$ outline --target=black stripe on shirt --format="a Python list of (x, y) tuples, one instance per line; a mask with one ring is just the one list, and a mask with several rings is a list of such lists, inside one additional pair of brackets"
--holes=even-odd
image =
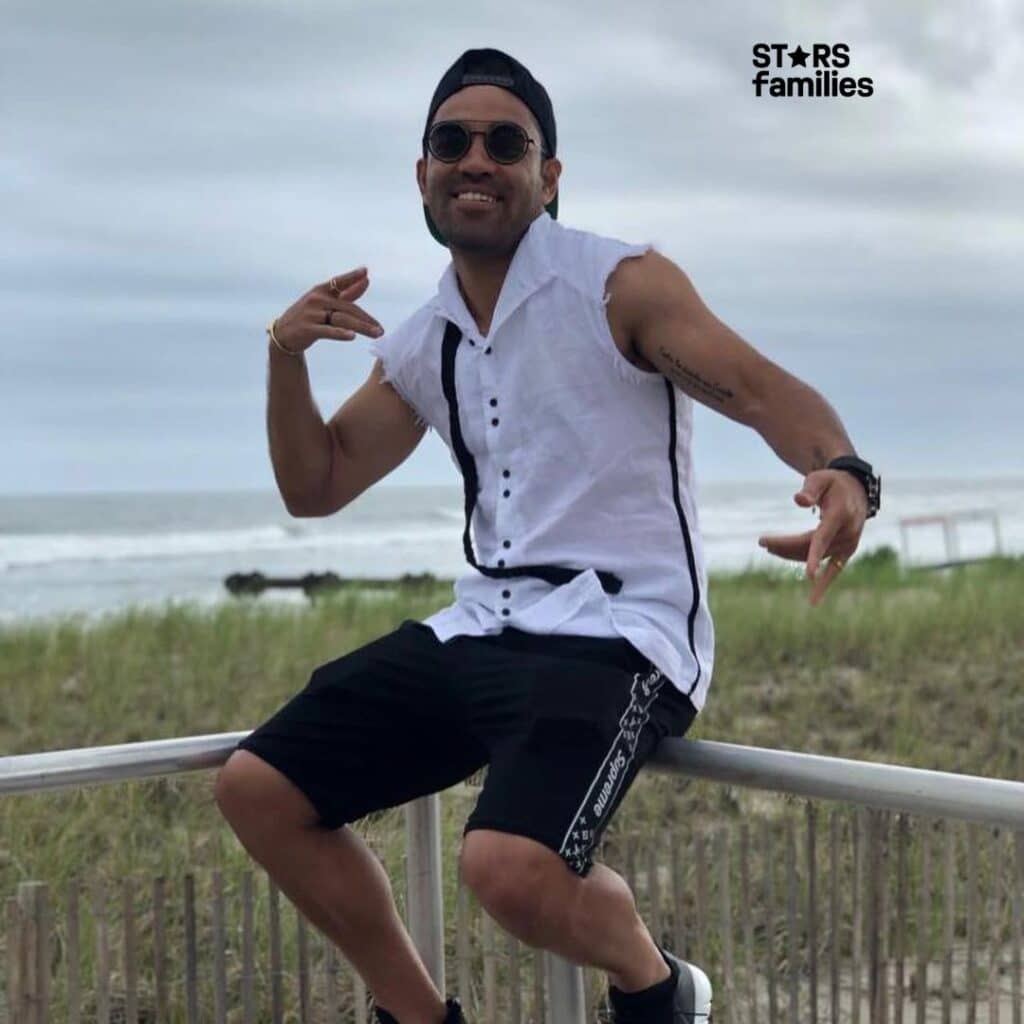
[(689, 646), (697, 667), (697, 674), (686, 693), (689, 697), (696, 687), (701, 677), (701, 665), (696, 651), (694, 634), (696, 617), (700, 599), (700, 590), (691, 537), (679, 493), (679, 475), (676, 455), (677, 441), (676, 399), (673, 384), (665, 377), (665, 384), (668, 397), (669, 419), (669, 458), (672, 480), (673, 499), (679, 520), (686, 551), (692, 591), (692, 602), (687, 621)]

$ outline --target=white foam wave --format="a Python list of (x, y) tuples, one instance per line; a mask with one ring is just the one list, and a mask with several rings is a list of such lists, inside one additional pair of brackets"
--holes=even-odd
[(451, 527), (403, 526), (380, 530), (352, 529), (332, 531), (303, 527), (297, 524), (279, 525), (274, 524), (234, 530), (178, 531), (131, 534), (84, 534), (68, 533), (8, 535), (0, 539), (0, 571), (73, 563), (106, 563), (144, 559), (172, 559), (233, 553), (327, 549), (331, 550), (386, 545), (415, 545), (449, 540), (454, 533)]

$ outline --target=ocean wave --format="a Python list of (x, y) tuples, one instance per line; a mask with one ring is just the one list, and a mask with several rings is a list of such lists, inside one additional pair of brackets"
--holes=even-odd
[(453, 528), (409, 525), (382, 529), (315, 530), (295, 524), (280, 525), (273, 524), (233, 530), (177, 531), (126, 534), (68, 533), (7, 535), (0, 540), (0, 572), (68, 563), (112, 563), (135, 560), (175, 559), (236, 553), (328, 549), (390, 545), (412, 546), (449, 541), (455, 536)]

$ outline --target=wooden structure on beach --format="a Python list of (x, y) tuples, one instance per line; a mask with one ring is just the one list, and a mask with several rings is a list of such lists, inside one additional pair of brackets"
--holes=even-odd
[(412, 574), (406, 573), (396, 578), (341, 577), (332, 572), (310, 573), (294, 577), (271, 577), (255, 571), (248, 573), (234, 573), (227, 576), (224, 581), (226, 587), (233, 596), (258, 595), (269, 589), (300, 589), (311, 599), (320, 593), (331, 592), (346, 588), (360, 589), (392, 589), (414, 587), (431, 587), (441, 581), (431, 573)]
[[(909, 535), (911, 529), (939, 526), (943, 534), (945, 560), (938, 563), (917, 564), (919, 568), (937, 569), (969, 564), (1002, 554), (1002, 540), (998, 512), (993, 509), (974, 509), (938, 514), (903, 517), (899, 521), (902, 560), (905, 565), (910, 565)], [(965, 522), (990, 522), (993, 531), (994, 549), (991, 555), (963, 559), (960, 554), (960, 542), (958, 527)]]

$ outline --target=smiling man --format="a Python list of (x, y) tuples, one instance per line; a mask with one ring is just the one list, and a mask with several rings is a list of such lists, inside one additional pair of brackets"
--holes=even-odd
[[(761, 540), (771, 553), (805, 562), (815, 604), (857, 547), (865, 521), (878, 507), (878, 480), (855, 452), (835, 412), (819, 394), (755, 351), (706, 309), (681, 269), (650, 247), (560, 225), (557, 220), (560, 173), (554, 115), (547, 92), (519, 62), (497, 49), (465, 52), (442, 77), (429, 108), (416, 175), (428, 229), (452, 254), (433, 297), (389, 334), (355, 302), (369, 286), (365, 267), (316, 286), (270, 325), (269, 422), (274, 472), (290, 512), (325, 516), (343, 507), (404, 460), (430, 427), (442, 435), (464, 480), (464, 551), (471, 570), (456, 582), (454, 603), (317, 668), (304, 689), (240, 744), (218, 776), (217, 801), (248, 850), (358, 969), (374, 996), (377, 1019), (388, 1024), (453, 1024), (464, 1020), (459, 1002), (438, 992), (398, 917), (383, 868), (349, 825), (366, 814), (448, 788), (487, 765), (486, 781), (465, 826), (459, 870), (492, 918), (525, 943), (607, 971), (614, 1019), (621, 1024), (709, 1022), (713, 990), (706, 973), (655, 943), (622, 876), (592, 859), (597, 843), (643, 765), (663, 738), (684, 736), (708, 697), (714, 646), (690, 452), (692, 399), (757, 430), (780, 458), (805, 477), (795, 500), (822, 513), (816, 530)], [(372, 336), (377, 359), (366, 383), (325, 425), (313, 404), (302, 353), (319, 338), (351, 339)]]

